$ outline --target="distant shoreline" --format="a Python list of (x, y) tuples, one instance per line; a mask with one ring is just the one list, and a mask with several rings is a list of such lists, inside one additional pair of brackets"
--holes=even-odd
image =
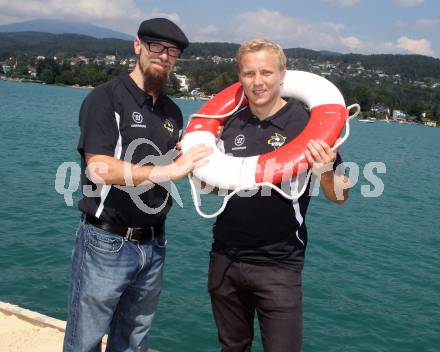
[[(0, 81), (10, 81), (20, 83), (33, 83), (43, 85), (54, 86), (65, 87), (81, 89), (92, 89), (96, 87), (90, 86), (92, 85), (82, 86), (77, 84), (71, 85), (69, 85), (57, 83), (48, 84), (42, 81), (36, 80), (17, 78), (12, 78), (4, 76), (0, 76)], [(204, 97), (200, 98), (196, 98), (191, 96), (179, 96), (169, 95), (172, 97), (178, 99), (188, 100), (201, 101), (209, 100), (208, 98)]]
[[(85, 86), (81, 86), (77, 84), (73, 85), (67, 85), (58, 83), (48, 84), (44, 82), (37, 80), (26, 79), (16, 78), (12, 78), (4, 76), (0, 76), (0, 81), (11, 81), (21, 83), (34, 83), (42, 85), (48, 85), (55, 86), (72, 88), (81, 89), (91, 89), (96, 88), (89, 85)], [(420, 125), (428, 127), (440, 128), (440, 124), (437, 124), (437, 122), (432, 120), (428, 121), (428, 124), (421, 122), (415, 122), (409, 121), (405, 122), (401, 121), (395, 121), (390, 119), (389, 122), (405, 124), (414, 125)], [(170, 97), (177, 99), (199, 101), (205, 101), (210, 99), (206, 97), (198, 98), (191, 96), (176, 96), (170, 95)], [(376, 120), (375, 118), (370, 118), (366, 117), (368, 118), (361, 119), (363, 123), (368, 120)], [(382, 121), (387, 121), (384, 119), (378, 119), (377, 120)], [(435, 123), (435, 125), (430, 125), (431, 123)]]
[(0, 76), (0, 80), (3, 81), (11, 81), (19, 83), (34, 83), (44, 85), (50, 85), (64, 87), (76, 88), (87, 89), (93, 89), (94, 87), (89, 85), (85, 86), (81, 86), (77, 84), (71, 85), (62, 84), (58, 83), (48, 84), (42, 81), (38, 80), (27, 79), (19, 78), (12, 78), (4, 76)]

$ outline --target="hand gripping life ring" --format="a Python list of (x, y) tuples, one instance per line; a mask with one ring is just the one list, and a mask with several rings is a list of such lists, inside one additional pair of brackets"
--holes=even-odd
[(309, 107), (310, 113), (309, 121), (304, 130), (293, 140), (276, 150), (268, 153), (251, 157), (235, 157), (224, 154), (216, 147), (216, 135), (218, 128), (224, 124), (228, 116), (247, 104), (240, 82), (233, 84), (216, 95), (204, 105), (192, 117), (185, 131), (182, 141), (183, 153), (196, 144), (202, 143), (213, 148), (213, 154), (208, 157), (210, 163), (195, 170), (194, 176), (210, 185), (223, 189), (251, 189), (265, 182), (269, 182), (275, 185), (281, 183), (285, 177), (291, 178), (306, 170), (303, 166), (307, 164), (304, 152), (307, 144), (311, 139), (323, 140), (331, 146), (335, 144), (347, 120), (350, 107), (346, 108), (344, 99), (337, 87), (323, 77), (308, 72), (288, 70), (281, 91), (282, 97), (291, 97), (301, 100)]

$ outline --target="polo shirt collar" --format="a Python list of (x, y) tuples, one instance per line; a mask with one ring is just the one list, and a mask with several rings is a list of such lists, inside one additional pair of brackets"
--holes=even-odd
[(290, 106), (295, 103), (292, 101), (288, 101), (282, 108), (273, 115), (261, 121), (254, 115), (248, 105), (243, 112), (240, 117), (244, 119), (244, 126), (251, 121), (254, 121), (258, 123), (268, 123), (280, 129), (284, 129), (286, 126), (290, 118), (293, 118), (289, 114), (284, 113)]
[[(123, 84), (133, 97), (140, 108), (145, 104), (152, 106), (152, 102), (153, 100), (152, 96), (146, 93), (141, 89), (137, 85), (128, 73), (122, 73), (119, 77)], [(156, 106), (165, 105), (165, 95), (160, 94), (157, 99), (155, 105)]]

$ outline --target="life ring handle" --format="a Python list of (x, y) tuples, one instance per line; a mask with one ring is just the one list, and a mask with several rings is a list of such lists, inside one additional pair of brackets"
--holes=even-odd
[(360, 106), (359, 104), (353, 104), (347, 107), (347, 111), (349, 112), (354, 108), (356, 108), (356, 111), (351, 115), (349, 115), (347, 121), (346, 119), (345, 128), (345, 132), (343, 137), (339, 139), (331, 149), (334, 151), (335, 150), (341, 146), (348, 138), (350, 133), (350, 128), (349, 121), (359, 115), (360, 111), (361, 111)]
[[(269, 182), (256, 183), (253, 187), (240, 187), (235, 189), (224, 197), (221, 207), (216, 212), (209, 214), (204, 213), (200, 208), (200, 201), (199, 194), (190, 174), (188, 176), (189, 182), (194, 205), (197, 212), (203, 218), (209, 219), (219, 216), (224, 210), (229, 200), (240, 191), (257, 189), (264, 186), (272, 189), (288, 200), (297, 201), (304, 193), (307, 188), (307, 185), (312, 174), (311, 169), (309, 169), (300, 192), (296, 194), (289, 194), (285, 192), (277, 186)], [(360, 104), (354, 104), (347, 107), (347, 111), (351, 111), (354, 107), (356, 110), (353, 114), (349, 116), (345, 123), (345, 132), (343, 137), (339, 139), (331, 149), (334, 151), (338, 148), (348, 139), (350, 132), (350, 128), (349, 121), (360, 114)], [(199, 114), (193, 114), (198, 117), (217, 118), (223, 118), (228, 116), (237, 111), (243, 101), (243, 93), (240, 101), (232, 112), (222, 115), (218, 115), (210, 116), (212, 115), (199, 116)]]

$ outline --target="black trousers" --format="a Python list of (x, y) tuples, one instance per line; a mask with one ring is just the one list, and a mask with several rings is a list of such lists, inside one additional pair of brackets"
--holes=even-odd
[(210, 261), (208, 281), (208, 285), (214, 317), (217, 326), (219, 338), (223, 352), (240, 352), (251, 351), (252, 340), (254, 335), (253, 328), (255, 312), (258, 316), (262, 340), (265, 352), (300, 352), (302, 342), (302, 300), (301, 273), (285, 267), (270, 265), (257, 265), (240, 262), (233, 262), (224, 255), (212, 252)]

